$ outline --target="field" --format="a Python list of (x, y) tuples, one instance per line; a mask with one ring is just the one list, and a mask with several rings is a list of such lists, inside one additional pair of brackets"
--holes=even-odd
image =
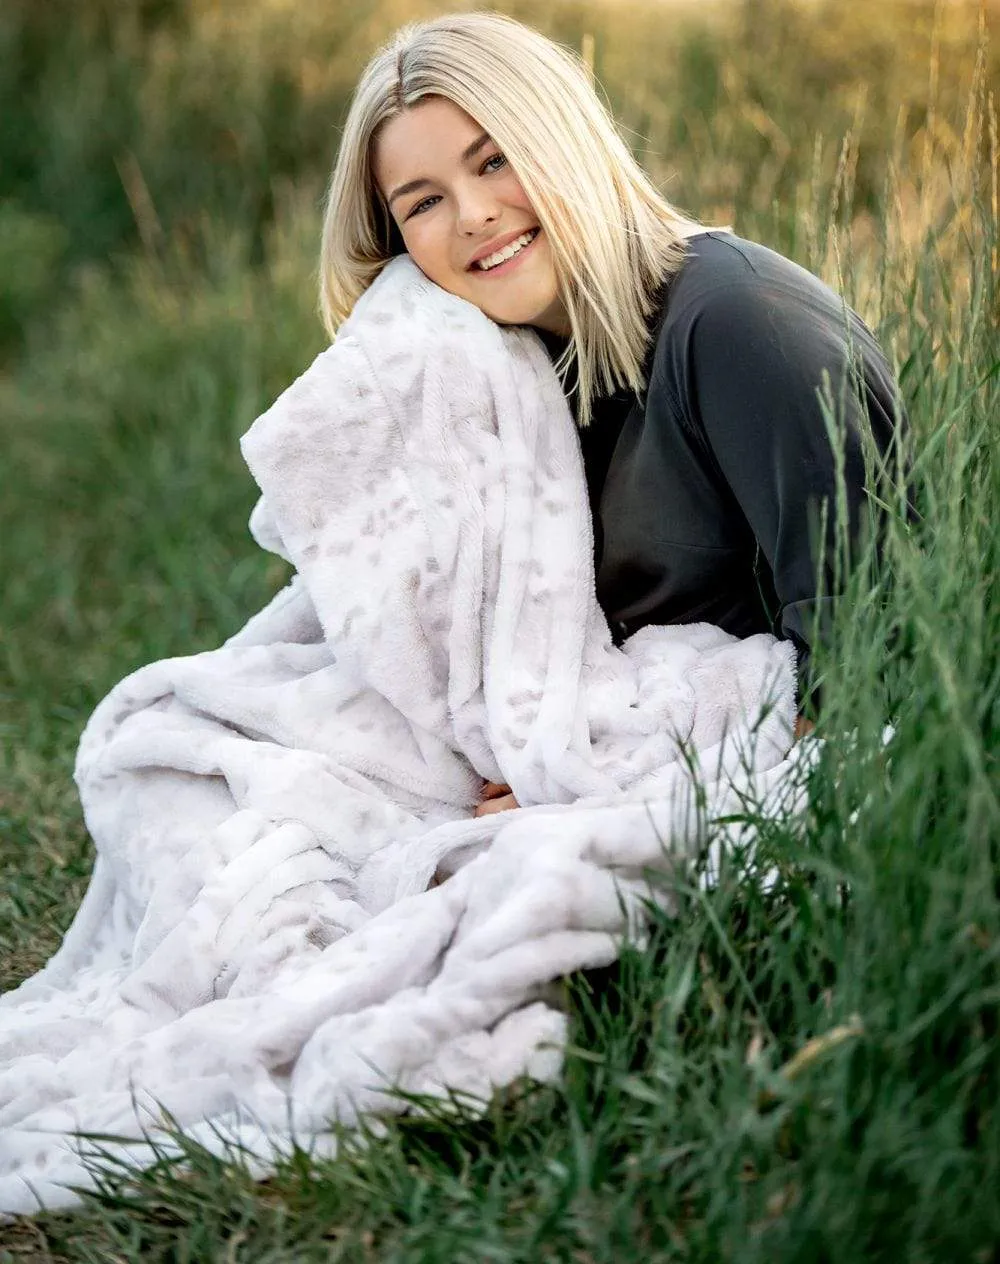
[[(379, 1136), (347, 1137), (337, 1163), (292, 1162), (265, 1185), (195, 1152), (185, 1173), (167, 1163), (137, 1178), (114, 1172), (81, 1213), (0, 1226), (0, 1261), (502, 1261), (979, 1262), (1000, 1259), (1000, 318), (999, 11), (991, 5), (754, 0), (675, 8), (663, 0), (528, 5), (519, 0), (497, 6), (592, 54), (595, 74), (630, 142), (673, 202), (791, 255), (837, 287), (876, 331), (898, 375), (912, 424), (916, 524), (892, 500), (883, 570), (861, 565), (850, 579), (824, 665), (823, 757), (811, 783), (808, 820), (767, 830), (763, 844), (781, 876), (770, 892), (726, 874), (713, 893), (683, 892), (682, 911), (607, 973), (569, 980), (575, 1031), (562, 1087), (518, 1087), (476, 1119), (455, 1106), (412, 1115)], [(77, 738), (95, 701), (138, 664), (216, 646), (285, 581), (283, 566), (254, 547), (245, 528), (255, 492), (236, 439), (325, 344), (314, 303), (319, 203), (352, 85), (373, 46), (402, 20), (442, 10), (415, 0), (312, 6), (285, 0), (8, 1), (0, 21), (0, 991), (33, 973), (54, 950), (84, 890), (92, 859), (70, 776)]]

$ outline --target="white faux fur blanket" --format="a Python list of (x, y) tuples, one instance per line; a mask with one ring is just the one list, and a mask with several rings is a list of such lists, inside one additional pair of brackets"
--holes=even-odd
[[(294, 581), (220, 649), (152, 664), (125, 678), (96, 709), (80, 741), (76, 776), (97, 859), (90, 887), (59, 951), (40, 973), (0, 1000), (0, 1212), (73, 1204), (67, 1184), (90, 1184), (74, 1131), (117, 1134), (116, 1153), (147, 1164), (162, 1106), (191, 1135), (217, 1150), (231, 1136), (266, 1161), (294, 1135), (301, 1144), (330, 1145), (329, 1121), (403, 1108), (385, 1088), (438, 1092), (444, 1085), (483, 1097), (520, 1075), (556, 1076), (566, 1016), (544, 1000), (549, 980), (610, 961), (653, 890), (646, 873), (688, 871), (706, 835), (685, 753), (697, 751), (709, 816), (786, 786), (795, 696), (791, 647), (765, 635), (739, 641), (708, 625), (647, 628), (616, 649), (594, 595), (591, 522), (577, 433), (549, 357), (532, 331), (497, 326), (471, 304), (439, 290), (404, 256), (389, 263), (330, 346), (243, 437), (243, 453), (263, 492), (250, 524), (256, 540), (294, 563)], [(522, 809), (475, 819), (483, 778), (510, 783)]]

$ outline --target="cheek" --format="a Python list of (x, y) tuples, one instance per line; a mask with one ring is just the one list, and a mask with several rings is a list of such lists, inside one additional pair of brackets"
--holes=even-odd
[(534, 209), (520, 181), (511, 173), (505, 200), (511, 205), (534, 214)]
[(425, 225), (417, 222), (421, 217), (417, 216), (412, 225), (407, 225), (404, 240), (408, 252), (418, 264), (427, 272), (438, 271), (446, 256), (445, 247), (441, 240), (441, 234), (434, 231), (434, 226), (429, 223)]

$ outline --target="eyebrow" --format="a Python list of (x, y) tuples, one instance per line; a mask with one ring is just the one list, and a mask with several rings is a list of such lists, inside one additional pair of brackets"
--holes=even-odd
[[(392, 194), (388, 200), (390, 207), (397, 198), (431, 183), (427, 178), (422, 177), (408, 182), (398, 187)], [(491, 140), (488, 133), (484, 132), (466, 148), (461, 155), (461, 162), (466, 162), (474, 156), (483, 147)]]

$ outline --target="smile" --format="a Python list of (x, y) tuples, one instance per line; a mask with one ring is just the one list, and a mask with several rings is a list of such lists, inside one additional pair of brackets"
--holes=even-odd
[[(514, 254), (505, 260), (487, 269), (483, 269), (477, 262), (469, 270), (474, 274), (485, 277), (490, 277), (506, 273), (513, 270), (526, 253), (530, 252), (541, 231), (540, 227), (531, 230), (533, 235), (530, 242), (517, 248)], [(505, 251), (511, 248), (506, 246)]]

